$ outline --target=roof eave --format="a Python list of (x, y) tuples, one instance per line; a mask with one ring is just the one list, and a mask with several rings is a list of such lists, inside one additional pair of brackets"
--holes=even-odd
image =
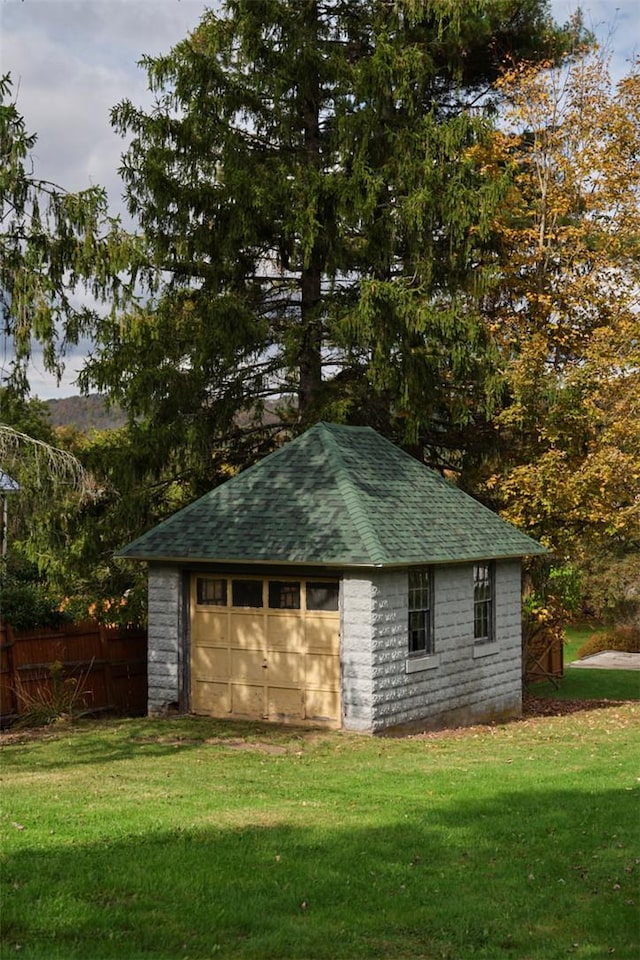
[(319, 567), (331, 569), (399, 569), (422, 566), (467, 564), (490, 560), (521, 560), (526, 557), (537, 555), (550, 555), (550, 551), (540, 546), (538, 550), (520, 551), (510, 553), (469, 555), (464, 557), (438, 556), (416, 560), (406, 558), (387, 562), (345, 561), (338, 559), (329, 560), (301, 559), (290, 560), (278, 558), (210, 557), (205, 556), (163, 555), (136, 553), (115, 553), (117, 559), (140, 561), (150, 563), (185, 565), (200, 564), (261, 566), (294, 567)]

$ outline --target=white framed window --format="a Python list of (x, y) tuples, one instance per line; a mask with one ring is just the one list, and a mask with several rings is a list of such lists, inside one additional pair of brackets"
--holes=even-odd
[(433, 574), (431, 568), (415, 568), (409, 570), (408, 583), (408, 651), (410, 656), (427, 656), (435, 653), (435, 647), (433, 631)]
[(491, 562), (482, 562), (474, 565), (473, 571), (474, 583), (474, 643), (479, 644), (488, 644), (494, 641), (495, 576), (495, 565)]

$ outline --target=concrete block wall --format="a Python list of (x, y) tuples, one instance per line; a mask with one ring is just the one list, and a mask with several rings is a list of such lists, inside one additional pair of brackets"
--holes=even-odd
[(495, 642), (489, 645), (473, 644), (473, 565), (456, 565), (434, 568), (434, 626), (435, 652), (432, 657), (413, 659), (407, 655), (408, 583), (407, 571), (376, 574), (372, 587), (372, 731), (422, 729), (478, 722), (518, 715), (521, 711), (522, 662), (521, 657), (521, 581), (519, 560), (496, 563)]
[(176, 704), (180, 701), (182, 651), (185, 640), (184, 631), (182, 573), (177, 567), (150, 566), (148, 575), (148, 713), (164, 712), (170, 704)]
[(342, 682), (342, 722), (345, 729), (355, 731), (371, 731), (373, 722), (372, 653), (371, 645), (373, 602), (373, 586), (368, 574), (359, 576), (345, 573), (341, 583), (341, 660)]

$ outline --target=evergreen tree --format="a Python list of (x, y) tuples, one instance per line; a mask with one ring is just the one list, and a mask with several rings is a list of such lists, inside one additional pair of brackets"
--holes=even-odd
[(197, 29), (167, 55), (143, 60), (157, 103), (147, 114), (125, 100), (112, 111), (115, 128), (132, 139), (121, 166), (130, 212), (138, 218), (149, 248), (148, 299), (145, 306), (100, 326), (101, 351), (85, 370), (83, 382), (107, 390), (158, 440), (159, 452), (182, 447), (193, 461), (196, 489), (212, 483), (211, 446), (240, 428), (249, 441), (248, 460), (266, 449), (263, 434), (248, 429), (263, 422), (263, 404), (270, 399), (297, 428), (321, 417), (373, 425), (407, 443), (444, 438), (492, 403), (491, 357), (476, 302), (488, 279), (480, 265), (492, 218), (504, 190), (503, 173), (488, 178), (471, 149), (487, 135), (491, 85), (506, 62), (562, 55), (570, 32), (556, 29), (542, 0), (490, 0), (462, 3), (445, 0), (227, 0), (220, 15), (207, 11)]
[(108, 300), (113, 312), (129, 297), (129, 291), (121, 273), (125, 266), (135, 271), (135, 242), (123, 233), (117, 220), (108, 217), (105, 191), (98, 186), (72, 194), (52, 182), (35, 175), (32, 152), (38, 137), (27, 132), (26, 124), (13, 99), (10, 74), (0, 76), (0, 313), (3, 334), (9, 344), (9, 363), (2, 376), (12, 390), (24, 395), (29, 393), (27, 369), (34, 341), (42, 345), (44, 368), (59, 375), (66, 346), (77, 343), (80, 337), (93, 331), (97, 314), (78, 293), (88, 294), (96, 300)]

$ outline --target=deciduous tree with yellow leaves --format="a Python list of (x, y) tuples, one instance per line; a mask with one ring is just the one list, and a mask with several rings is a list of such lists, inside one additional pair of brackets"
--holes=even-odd
[(501, 90), (509, 105), (505, 124), (496, 135), (489, 164), (506, 165), (513, 171), (513, 187), (496, 223), (499, 280), (494, 294), (485, 301), (485, 316), (503, 358), (507, 398), (497, 420), (500, 452), (497, 470), (487, 470), (487, 484), (507, 517), (545, 541), (559, 556), (575, 559), (590, 577), (615, 564), (629, 571), (629, 590), (633, 600), (633, 581), (640, 582), (640, 234), (640, 61), (614, 89), (605, 55), (597, 50), (579, 55), (561, 70), (547, 65), (516, 68), (502, 77)]

